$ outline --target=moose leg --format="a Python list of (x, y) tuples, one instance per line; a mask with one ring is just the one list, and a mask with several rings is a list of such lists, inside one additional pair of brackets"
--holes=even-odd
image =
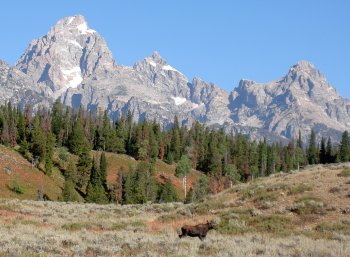
[(178, 236), (181, 238), (187, 236), (187, 231), (186, 230), (182, 228), (181, 230), (181, 234)]

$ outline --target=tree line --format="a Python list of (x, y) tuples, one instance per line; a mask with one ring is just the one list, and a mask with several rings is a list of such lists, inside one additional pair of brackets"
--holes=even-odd
[[(158, 159), (170, 164), (177, 164), (176, 175), (185, 176), (192, 168), (201, 171), (203, 175), (189, 192), (187, 201), (195, 200), (208, 193), (216, 193), (238, 181), (247, 181), (253, 178), (269, 175), (278, 172), (288, 172), (309, 164), (347, 162), (350, 157), (350, 146), (349, 133), (344, 131), (340, 144), (333, 144), (330, 138), (317, 141), (315, 133), (311, 130), (309, 142), (302, 142), (300, 131), (298, 139), (292, 139), (287, 145), (280, 142), (269, 144), (265, 140), (253, 141), (242, 135), (227, 134), (224, 129), (211, 129), (195, 121), (190, 128), (180, 125), (176, 115), (170, 129), (163, 129), (156, 120), (135, 122), (131, 111), (116, 120), (111, 120), (106, 111), (96, 113), (88, 112), (81, 108), (77, 110), (63, 106), (56, 100), (51, 110), (41, 109), (34, 113), (29, 105), (24, 111), (10, 103), (0, 107), (0, 143), (12, 147), (19, 147), (18, 151), (29, 160), (36, 164), (40, 163), (45, 173), (50, 175), (53, 167), (53, 155), (56, 148), (67, 148), (69, 152), (78, 157), (78, 162), (70, 164), (64, 172), (66, 179), (64, 194), (67, 200), (75, 200), (74, 189), (89, 202), (104, 202), (117, 201), (121, 203), (143, 203), (149, 201), (170, 201), (179, 200), (175, 190), (169, 181), (157, 182), (154, 176), (154, 163)], [(106, 158), (104, 152), (99, 156), (91, 157), (91, 150), (129, 155), (140, 161), (137, 167), (128, 171), (117, 171), (119, 180), (111, 186), (107, 184)]]

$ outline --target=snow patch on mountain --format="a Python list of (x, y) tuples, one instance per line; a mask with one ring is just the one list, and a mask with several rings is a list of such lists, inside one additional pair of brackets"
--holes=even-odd
[(161, 68), (164, 70), (168, 70), (167, 71), (169, 70), (177, 72), (180, 72), (171, 66), (169, 65), (165, 65)]
[(89, 29), (86, 22), (84, 22), (80, 24), (77, 27), (77, 29), (82, 33), (80, 34), (84, 34), (91, 33), (91, 34), (96, 32), (95, 30), (91, 29)]
[(66, 87), (69, 88), (75, 88), (81, 83), (83, 79), (81, 75), (81, 71), (80, 67), (77, 66), (67, 70), (63, 69), (61, 70), (63, 75), (63, 76), (67, 81)]
[(149, 64), (154, 67), (158, 66), (157, 65), (154, 61), (149, 61)]
[(185, 99), (187, 98), (179, 97), (171, 97), (174, 101), (176, 106), (184, 104), (187, 100)]

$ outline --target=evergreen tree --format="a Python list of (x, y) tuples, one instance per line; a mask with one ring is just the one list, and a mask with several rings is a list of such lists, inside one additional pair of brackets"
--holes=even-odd
[(174, 202), (178, 201), (178, 196), (176, 190), (173, 185), (169, 178), (167, 179), (164, 184), (165, 185), (162, 185), (159, 193), (158, 200), (160, 202), (166, 202), (164, 203), (170, 202)]
[(266, 140), (264, 137), (264, 141), (260, 143), (258, 147), (259, 155), (259, 164), (260, 176), (266, 176), (267, 170), (267, 145)]
[(118, 120), (116, 122), (116, 132), (115, 145), (116, 149), (115, 149), (117, 153), (124, 153), (126, 152), (125, 145), (128, 137), (128, 133), (126, 129), (125, 123), (125, 121), (126, 123), (124, 115)]
[(347, 162), (349, 161), (350, 151), (350, 142), (349, 135), (348, 131), (345, 130), (342, 135), (342, 137), (339, 149), (339, 158), (340, 162)]
[(0, 117), (0, 141), (2, 144), (7, 146), (8, 145), (10, 141), (10, 137), (8, 124), (7, 120), (5, 116), (1, 116), (3, 117)]
[(85, 191), (87, 184), (89, 180), (91, 167), (92, 161), (90, 155), (90, 148), (86, 146), (84, 146), (79, 156), (77, 167), (77, 174), (76, 183), (79, 188), (83, 191)]
[(74, 124), (72, 132), (70, 135), (69, 140), (69, 146), (68, 144), (69, 149), (73, 154), (80, 155), (80, 154), (85, 146), (86, 147), (88, 145), (87, 140), (84, 133), (84, 130), (81, 119), (79, 117)]
[(330, 137), (329, 137), (327, 142), (326, 151), (326, 163), (333, 163), (335, 160), (334, 155), (333, 157), (332, 142)]
[(311, 131), (309, 146), (308, 149), (308, 153), (307, 155), (309, 164), (317, 164), (317, 154), (316, 139), (315, 134), (313, 128)]
[(62, 197), (63, 201), (68, 202), (77, 202), (79, 201), (79, 197), (77, 191), (76, 193), (74, 186), (74, 182), (71, 180), (73, 179), (69, 179), (65, 181), (64, 188), (62, 192)]
[(177, 116), (175, 116), (174, 120), (174, 124), (172, 130), (171, 140), (170, 145), (170, 151), (172, 154), (172, 158), (175, 162), (179, 160), (180, 159), (181, 151), (181, 144), (180, 133), (179, 124)]
[(131, 204), (135, 203), (134, 195), (135, 181), (135, 172), (131, 170), (130, 166), (129, 168), (129, 172), (125, 175), (127, 176), (123, 176), (124, 181), (123, 182), (123, 203), (127, 204)]
[(18, 109), (17, 117), (18, 115), (17, 124), (17, 129), (18, 133), (17, 134), (18, 136), (17, 141), (21, 143), (22, 141), (26, 140), (26, 132), (25, 117), (23, 113), (19, 110)]
[(108, 199), (104, 188), (101, 182), (102, 178), (100, 171), (97, 166), (95, 160), (96, 159), (93, 159), (92, 164), (92, 166), (90, 174), (90, 179), (87, 187), (85, 200), (88, 202), (92, 202), (101, 204), (105, 204), (108, 203)]
[(326, 152), (326, 147), (324, 138), (322, 136), (321, 140), (320, 151), (319, 153), (320, 163), (324, 164), (328, 162)]
[(59, 100), (56, 100), (56, 101), (53, 106), (52, 111), (52, 131), (56, 136), (59, 140), (58, 141), (58, 145), (61, 145), (62, 143), (60, 139), (63, 139), (61, 138), (60, 137), (61, 131), (63, 128), (63, 119), (62, 106)]
[(31, 143), (30, 141), (31, 146), (30, 148), (34, 158), (39, 157), (40, 159), (41, 160), (45, 160), (46, 148), (46, 142), (44, 133), (40, 125), (40, 120), (39, 115), (36, 115), (33, 122), (33, 126), (31, 132)]
[(53, 133), (52, 132), (48, 132), (46, 139), (46, 147), (45, 164), (45, 170), (46, 174), (51, 175), (52, 173), (53, 162), (52, 161), (53, 157), (53, 153), (55, 145), (55, 137)]
[(301, 136), (301, 131), (299, 130), (298, 134), (297, 147), (300, 147), (298, 148), (303, 149), (302, 137)]
[(107, 190), (107, 161), (106, 156), (104, 151), (101, 155), (100, 160), (100, 179), (101, 185), (105, 188), (103, 189)]
[(73, 202), (76, 201), (80, 201), (80, 199), (79, 195), (75, 189), (75, 182), (77, 174), (76, 166), (72, 160), (70, 160), (68, 166), (68, 167), (64, 174), (65, 180), (64, 188), (62, 192), (62, 199), (67, 202), (69, 201)]

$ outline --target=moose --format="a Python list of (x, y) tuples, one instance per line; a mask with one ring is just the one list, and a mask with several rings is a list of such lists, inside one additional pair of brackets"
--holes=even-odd
[(207, 221), (207, 223), (195, 225), (194, 226), (184, 225), (181, 229), (182, 234), (179, 235), (179, 239), (180, 238), (187, 236), (193, 237), (197, 237), (202, 241), (204, 240), (206, 236), (208, 231), (216, 228), (216, 224), (212, 220), (211, 222)]

